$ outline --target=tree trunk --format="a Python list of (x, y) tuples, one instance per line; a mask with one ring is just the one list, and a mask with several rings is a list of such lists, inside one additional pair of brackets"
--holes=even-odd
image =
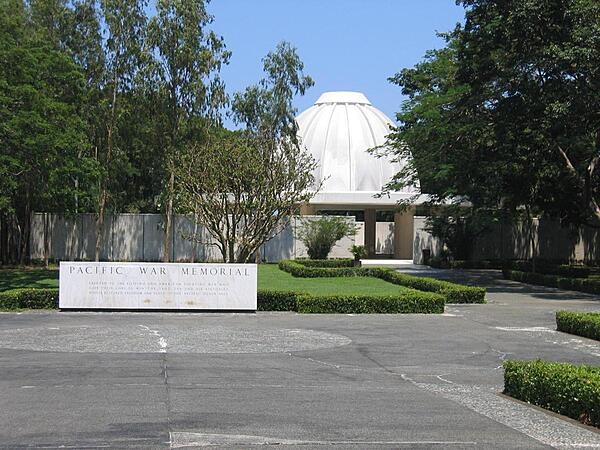
[(170, 162), (169, 167), (170, 172), (166, 206), (165, 213), (165, 237), (163, 245), (163, 262), (168, 262), (172, 259), (170, 257), (171, 249), (172, 230), (173, 208), (173, 201), (174, 179), (174, 171), (171, 163)]
[(107, 193), (105, 188), (103, 186), (100, 196), (98, 214), (96, 222), (96, 231), (95, 254), (95, 261), (99, 261), (101, 252), (103, 233), (105, 214)]
[(536, 271), (537, 246), (537, 240), (534, 234), (534, 220), (532, 216), (530, 208), (526, 205), (526, 211), (528, 227), (528, 234), (531, 247), (532, 273), (535, 273)]

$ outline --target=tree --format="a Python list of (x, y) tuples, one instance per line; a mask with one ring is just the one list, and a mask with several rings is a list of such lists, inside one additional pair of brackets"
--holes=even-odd
[(150, 42), (156, 54), (155, 75), (157, 79), (157, 88), (161, 96), (163, 113), (166, 123), (164, 127), (165, 139), (165, 148), (166, 182), (164, 190), (165, 234), (163, 249), (163, 257), (166, 262), (170, 259), (171, 232), (174, 203), (175, 165), (178, 154), (191, 138), (198, 139), (198, 130), (194, 129), (198, 118), (207, 117), (214, 120), (226, 102), (224, 85), (218, 76), (221, 66), (228, 63), (230, 52), (226, 51), (223, 39), (205, 28), (213, 21), (213, 17), (206, 11), (206, 0), (159, 0), (157, 4), (157, 15), (150, 22)]
[(28, 10), (21, 1), (4, 1), (0, 3), (0, 116), (0, 156), (2, 176), (0, 183), (0, 211), (2, 215), (2, 227), (3, 261), (24, 263), (28, 256), (31, 213), (36, 210), (59, 211), (69, 212), (75, 209), (77, 199), (89, 206), (93, 190), (79, 189), (73, 182), (76, 178), (89, 180), (88, 186), (93, 186), (97, 167), (90, 158), (79, 158), (79, 152), (88, 145), (85, 133), (85, 124), (81, 119), (85, 86), (82, 72), (73, 62), (68, 54), (46, 39), (38, 24), (32, 21)]
[(301, 148), (296, 137), (292, 99), (295, 94), (303, 93), (313, 81), (302, 74), (303, 66), (294, 49), (288, 44), (281, 44), (263, 60), (267, 77), (257, 86), (250, 87), (243, 93), (235, 96), (233, 114), (247, 128), (236, 132), (214, 129), (199, 143), (187, 147), (180, 155), (176, 179), (177, 190), (184, 211), (194, 214), (198, 223), (206, 227), (220, 251), (224, 262), (246, 262), (251, 260), (262, 245), (283, 229), (302, 204), (313, 196), (315, 160)]
[(144, 63), (144, 53), (146, 33), (146, 20), (145, 9), (147, 2), (142, 0), (103, 0), (100, 5), (102, 14), (108, 35), (104, 43), (104, 53), (105, 57), (102, 78), (99, 120), (99, 135), (96, 156), (103, 170), (99, 188), (97, 207), (95, 260), (100, 260), (105, 215), (115, 183), (115, 175), (120, 173), (126, 159), (125, 150), (118, 145), (119, 125), (123, 110), (122, 96), (134, 90), (136, 81)]
[(309, 258), (314, 259), (327, 259), (328, 256), (336, 242), (345, 237), (352, 235), (356, 232), (356, 228), (343, 217), (335, 217), (322, 216), (314, 220), (309, 219), (302, 221), (301, 227), (296, 236), (303, 242), (306, 247)]
[(597, 1), (579, 0), (541, 2), (537, 1), (464, 0), (459, 2), (466, 7), (466, 23), (445, 35), (447, 45), (443, 49), (429, 52), (423, 62), (396, 75), (391, 81), (401, 86), (408, 98), (398, 116), (400, 124), (389, 140), (397, 154), (412, 153), (412, 161), (407, 170), (398, 174), (391, 187), (419, 178), (423, 192), (431, 194), (434, 201), (440, 203), (452, 198), (470, 202), (474, 208), (501, 208), (523, 216), (528, 224), (533, 245), (533, 217), (541, 215), (557, 217), (564, 223), (600, 226), (600, 180), (598, 172), (600, 116), (599, 82), (600, 48), (597, 39), (600, 22), (600, 5)]

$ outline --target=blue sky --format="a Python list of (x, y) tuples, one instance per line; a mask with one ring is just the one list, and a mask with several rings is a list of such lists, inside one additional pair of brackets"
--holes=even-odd
[(207, 9), (216, 17), (211, 29), (223, 36), (227, 46), (233, 53), (230, 64), (221, 70), (229, 93), (242, 90), (262, 77), (262, 58), (282, 40), (292, 42), (305, 65), (305, 72), (315, 80), (315, 85), (302, 97), (296, 98), (295, 104), (299, 112), (311, 106), (322, 92), (334, 90), (362, 91), (375, 106), (394, 119), (402, 101), (400, 89), (386, 80), (405, 67), (411, 67), (421, 60), (426, 50), (443, 46), (443, 41), (435, 36), (436, 31), (448, 31), (463, 19), (463, 8), (455, 5), (454, 0), (212, 0)]

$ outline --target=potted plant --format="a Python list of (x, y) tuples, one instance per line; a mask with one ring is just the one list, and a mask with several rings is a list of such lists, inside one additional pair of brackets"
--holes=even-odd
[(352, 245), (349, 249), (349, 251), (353, 254), (354, 258), (354, 266), (360, 267), (361, 263), (360, 259), (366, 257), (367, 253), (366, 249), (364, 245)]

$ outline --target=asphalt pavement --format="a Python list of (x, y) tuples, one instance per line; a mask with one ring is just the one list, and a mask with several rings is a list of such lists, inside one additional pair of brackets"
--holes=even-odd
[(487, 305), (447, 305), (444, 315), (304, 315), (292, 313), (243, 314), (32, 312), (0, 314), (0, 448), (270, 448), (448, 448), (600, 448), (600, 431), (502, 395), (504, 359), (543, 359), (600, 365), (600, 342), (555, 331), (554, 312), (560, 309), (600, 311), (600, 297), (502, 280), (498, 271), (418, 271), (422, 274), (487, 286)]

